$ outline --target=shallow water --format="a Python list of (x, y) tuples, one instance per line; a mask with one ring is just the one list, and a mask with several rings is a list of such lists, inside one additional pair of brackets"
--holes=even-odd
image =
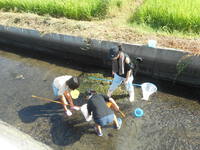
[[(77, 67), (77, 65), (70, 65), (71, 62), (64, 60), (58, 60), (47, 56), (37, 55), (29, 57), (8, 52), (0, 51), (0, 86), (0, 119), (16, 127), (22, 131), (29, 134), (34, 138), (52, 147), (57, 150), (78, 149), (125, 150), (177, 150), (200, 150), (200, 125), (199, 127), (200, 118), (199, 89), (190, 88), (141, 76), (138, 75), (136, 82), (141, 83), (148, 81), (152, 82), (157, 85), (158, 89), (157, 93), (151, 96), (149, 101), (141, 101), (142, 93), (140, 88), (135, 88), (136, 100), (131, 104), (127, 99), (127, 94), (123, 91), (124, 87), (120, 87), (114, 96), (121, 109), (127, 115), (123, 120), (122, 128), (118, 131), (111, 126), (107, 127), (103, 129), (104, 137), (97, 137), (93, 129), (93, 122), (85, 122), (81, 112), (75, 112), (71, 118), (64, 115), (62, 107), (58, 104), (48, 102), (32, 98), (31, 95), (34, 95), (54, 99), (51, 86), (54, 77), (66, 74), (81, 76), (81, 85), (79, 89), (82, 94), (88, 88), (93, 88), (100, 92), (106, 93), (110, 83), (99, 81), (89, 80), (86, 76), (94, 76), (106, 78), (110, 73), (98, 69), (90, 68)], [(140, 118), (135, 118), (132, 114), (133, 110), (138, 107), (144, 109), (144, 116)], [(80, 98), (74, 102), (79, 106), (86, 102)], [(120, 118), (121, 116), (117, 113)]]

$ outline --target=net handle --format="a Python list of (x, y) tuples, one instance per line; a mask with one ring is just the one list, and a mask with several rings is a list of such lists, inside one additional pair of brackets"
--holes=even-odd
[[(105, 78), (98, 78), (93, 76), (89, 76), (91, 77), (87, 77), (90, 79), (102, 81), (108, 82), (112, 82), (114, 80), (103, 79)], [(141, 84), (134, 84), (133, 82), (133, 86), (141, 87), (143, 85)]]

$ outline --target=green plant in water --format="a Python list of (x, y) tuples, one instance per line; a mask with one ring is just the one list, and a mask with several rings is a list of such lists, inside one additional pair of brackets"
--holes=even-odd
[(179, 75), (180, 77), (180, 74), (184, 72), (184, 71), (187, 67), (192, 61), (192, 57), (191, 59), (192, 55), (185, 55), (187, 56), (183, 56), (178, 62), (176, 66), (177, 73), (175, 78), (176, 80)]

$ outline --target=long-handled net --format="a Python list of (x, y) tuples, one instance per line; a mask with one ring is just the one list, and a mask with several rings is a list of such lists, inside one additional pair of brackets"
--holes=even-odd
[[(157, 91), (157, 89), (156, 85), (152, 84), (154, 83), (144, 82), (146, 83), (138, 84), (133, 83), (133, 86), (140, 87), (141, 87), (143, 96), (142, 100), (143, 99), (144, 100), (148, 100), (150, 95), (151, 95)], [(109, 82), (112, 82), (112, 80), (111, 80), (100, 78), (90, 76), (89, 79), (97, 80)]]
[(151, 95), (157, 91), (157, 87), (152, 83), (147, 82), (142, 84), (141, 85), (142, 93), (143, 97), (142, 100), (148, 100), (150, 95)]

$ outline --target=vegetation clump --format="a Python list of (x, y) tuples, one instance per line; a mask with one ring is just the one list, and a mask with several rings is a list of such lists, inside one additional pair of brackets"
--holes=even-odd
[(186, 33), (187, 32), (196, 33), (200, 33), (200, 18), (199, 13), (200, 15), (200, 9), (198, 8), (200, 5), (200, 1), (198, 0), (146, 0), (138, 9), (132, 16), (130, 20), (131, 20), (132, 23), (143, 24), (150, 26), (155, 29), (160, 29), (168, 32), (172, 32), (177, 31)]
[(34, 13), (41, 15), (47, 14), (56, 17), (65, 17), (70, 19), (85, 20), (90, 20), (93, 18), (104, 18), (107, 14), (110, 6), (111, 7), (113, 6), (110, 4), (114, 4), (120, 8), (120, 4), (121, 0), (44, 0), (46, 1), (40, 0), (1, 0), (0, 3), (0, 9), (2, 9), (5, 11), (25, 12), (29, 12)]

